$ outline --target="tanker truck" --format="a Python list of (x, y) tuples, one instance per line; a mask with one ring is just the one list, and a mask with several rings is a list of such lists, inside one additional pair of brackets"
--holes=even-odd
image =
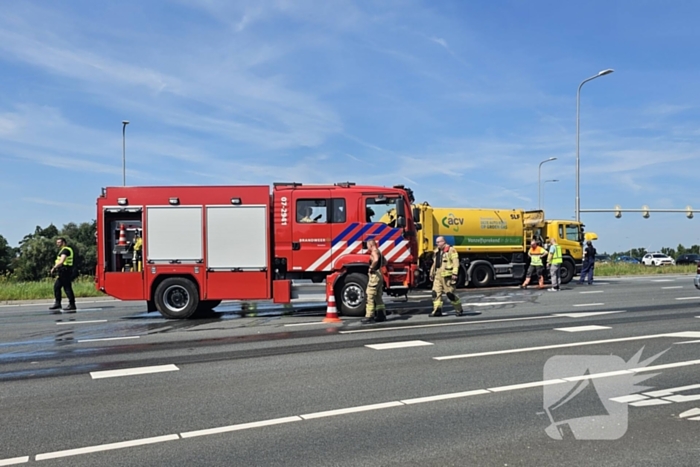
[(437, 208), (425, 203), (413, 206), (413, 216), (418, 228), (418, 264), (417, 285), (428, 285), (435, 237), (441, 236), (458, 251), (461, 264), (457, 287), (463, 287), (470, 284), (477, 287), (486, 287), (500, 280), (523, 280), (529, 263), (527, 249), (531, 240), (535, 239), (543, 245), (551, 238), (555, 238), (562, 249), (563, 263), (561, 270), (561, 281), (565, 284), (571, 281), (576, 274), (580, 273), (582, 265), (582, 246), (584, 239), (598, 239), (594, 233), (584, 233), (583, 224), (572, 220), (546, 220), (543, 211), (526, 211), (517, 209)]

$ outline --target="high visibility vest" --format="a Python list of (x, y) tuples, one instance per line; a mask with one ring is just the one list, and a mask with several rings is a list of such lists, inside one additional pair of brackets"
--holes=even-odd
[(529, 263), (533, 266), (543, 266), (543, 261), (541, 256), (545, 251), (539, 246), (534, 249), (531, 248), (528, 253), (531, 259), (531, 263)]
[(62, 266), (69, 267), (73, 266), (73, 260), (74, 256), (72, 248), (67, 246), (63, 246), (65, 247), (62, 247), (58, 254), (55, 263), (56, 264), (60, 263), (61, 255), (60, 253), (64, 250), (68, 250), (70, 254), (67, 256)]
[(552, 255), (551, 264), (561, 264), (563, 263), (562, 252), (561, 246), (557, 245), (554, 245), (555, 251)]

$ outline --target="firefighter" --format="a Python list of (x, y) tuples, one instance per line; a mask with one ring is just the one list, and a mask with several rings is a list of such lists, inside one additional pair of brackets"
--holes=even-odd
[(539, 289), (544, 288), (544, 274), (543, 257), (548, 253), (541, 247), (540, 247), (537, 241), (533, 239), (531, 242), (531, 247), (527, 254), (530, 258), (530, 264), (527, 271), (526, 278), (520, 288), (527, 288), (533, 274), (534, 274), (538, 277)]
[(49, 308), (55, 315), (61, 313), (61, 299), (62, 301), (61, 289), (63, 288), (69, 301), (69, 305), (62, 310), (68, 313), (76, 313), (75, 297), (72, 289), (73, 269), (74, 254), (72, 248), (68, 246), (65, 238), (59, 237), (56, 241), (56, 245), (59, 249), (55, 264), (51, 270), (51, 274), (59, 273), (54, 285), (55, 304)]
[(379, 249), (376, 240), (368, 240), (367, 247), (370, 254), (369, 265), (369, 279), (366, 291), (367, 298), (366, 309), (366, 316), (360, 321), (364, 324), (368, 324), (374, 322), (381, 322), (386, 320), (386, 310), (383, 301), (383, 276), (382, 271), (385, 267), (385, 259)]
[(434, 317), (442, 316), (442, 293), (446, 294), (454, 307), (456, 316), (461, 316), (463, 312), (462, 306), (459, 297), (454, 293), (460, 265), (458, 255), (454, 248), (448, 244), (442, 236), (438, 236), (435, 242), (437, 247), (434, 253), (433, 262), (430, 273), (430, 278), (433, 282), (432, 294), (433, 302), (433, 310), (429, 316)]
[(301, 223), (312, 223), (316, 222), (311, 218), (313, 211), (311, 207), (305, 207), (303, 211), (303, 217), (298, 221)]

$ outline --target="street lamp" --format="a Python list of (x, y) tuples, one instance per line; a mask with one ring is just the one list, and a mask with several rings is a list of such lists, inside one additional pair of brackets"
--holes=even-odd
[(539, 163), (538, 172), (538, 209), (541, 210), (541, 185), (540, 181), (541, 177), (541, 168), (543, 164), (549, 162), (553, 161), (558, 159), (555, 157), (550, 157), (549, 159), (542, 161)]
[(577, 96), (577, 105), (576, 128), (576, 188), (575, 211), (576, 221), (580, 223), (580, 170), (579, 147), (580, 119), (580, 92), (583, 85), (587, 82), (597, 78), (614, 72), (613, 68), (601, 71), (596, 75), (582, 81), (578, 87)]
[(122, 120), (123, 128), (123, 186), (127, 185), (126, 184), (126, 168), (125, 149), (125, 129), (127, 124), (128, 126), (129, 122), (129, 121), (125, 120), (123, 122)]
[[(550, 182), (554, 183), (555, 182), (559, 182), (559, 180), (555, 179), (551, 180), (545, 180), (544, 183), (546, 186), (546, 183), (550, 183)], [(544, 197), (542, 198), (543, 200), (543, 204), (544, 202)]]

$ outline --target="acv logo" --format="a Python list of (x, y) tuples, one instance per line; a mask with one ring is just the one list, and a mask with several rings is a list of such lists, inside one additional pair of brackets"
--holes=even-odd
[(458, 232), (461, 225), (464, 225), (464, 219), (455, 217), (451, 212), (448, 216), (443, 217), (442, 222), (441, 220), (442, 225), (446, 228), (451, 229), (456, 232)]

